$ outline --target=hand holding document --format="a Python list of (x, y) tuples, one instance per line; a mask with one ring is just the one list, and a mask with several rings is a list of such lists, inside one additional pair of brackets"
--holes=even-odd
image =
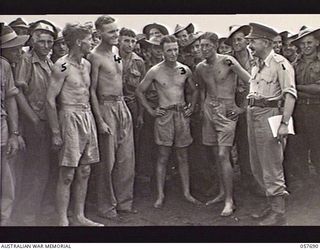
[[(278, 115), (270, 117), (269, 116), (268, 120), (270, 127), (272, 131), (273, 136), (276, 137), (277, 137), (277, 133), (281, 123), (282, 117), (282, 115)], [(289, 134), (295, 134), (293, 125), (293, 121), (292, 117), (290, 117), (289, 122), (288, 128), (289, 132)]]

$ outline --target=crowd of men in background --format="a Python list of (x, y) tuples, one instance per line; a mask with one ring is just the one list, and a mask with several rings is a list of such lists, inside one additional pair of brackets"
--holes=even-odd
[[(229, 37), (218, 37), (216, 33), (196, 31), (192, 23), (185, 26), (177, 24), (172, 35), (164, 25), (156, 23), (147, 24), (140, 35), (128, 27), (118, 28), (115, 18), (101, 15), (94, 23), (74, 24), (58, 27), (47, 20), (41, 20), (28, 24), (20, 17), (8, 24), (1, 24), (1, 208), (1, 226), (10, 225), (13, 211), (18, 215), (18, 225), (37, 226), (41, 214), (57, 214), (57, 225), (104, 226), (85, 217), (85, 205), (91, 166), (95, 169), (95, 180), (97, 199), (97, 216), (116, 221), (122, 213), (137, 213), (133, 206), (135, 181), (142, 181), (147, 189), (155, 185), (156, 197), (153, 207), (159, 209), (165, 205), (165, 181), (177, 170), (180, 175), (184, 198), (198, 207), (203, 204), (193, 194), (195, 189), (207, 195), (213, 183), (212, 166), (217, 165), (215, 174), (219, 183), (218, 195), (204, 204), (208, 205), (225, 202), (220, 216), (231, 216), (235, 210), (233, 167), (239, 164), (243, 188), (264, 197), (266, 205), (262, 211), (252, 214), (253, 219), (259, 219), (259, 225), (286, 225), (285, 201), (288, 194), (302, 188), (309, 177), (309, 162), (320, 175), (320, 89), (320, 63), (319, 54), (320, 30), (302, 26), (297, 35), (287, 31), (280, 32), (261, 24), (236, 25), (229, 27)], [(272, 132), (268, 118), (281, 114), (275, 138)], [(290, 117), (293, 117), (296, 135), (288, 137)]]

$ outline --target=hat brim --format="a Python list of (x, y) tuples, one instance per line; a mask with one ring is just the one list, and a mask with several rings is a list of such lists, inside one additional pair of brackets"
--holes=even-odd
[(230, 46), (232, 46), (232, 36), (237, 32), (241, 31), (243, 32), (245, 37), (248, 38), (246, 37), (250, 34), (251, 28), (249, 25), (243, 25), (239, 27), (238, 28), (231, 32), (224, 42), (226, 44)]
[(139, 44), (146, 46), (160, 46), (160, 43), (156, 43), (149, 40), (144, 39), (138, 42), (141, 43)]
[(175, 35), (184, 30), (188, 30), (186, 31), (190, 34), (194, 32), (194, 26), (191, 22), (190, 24), (186, 25), (188, 26), (182, 27), (174, 32), (173, 35)]
[(0, 48), (4, 49), (6, 48), (10, 48), (23, 45), (27, 42), (30, 36), (28, 35), (21, 35), (5, 43), (2, 43), (0, 44)]
[(147, 35), (148, 37), (149, 35), (149, 33), (151, 29), (155, 28), (159, 29), (162, 34), (164, 35), (168, 35), (169, 33), (166, 27), (162, 25), (155, 23), (151, 24), (149, 24), (144, 27), (143, 29), (143, 33)]
[(187, 48), (191, 46), (193, 44), (200, 39), (201, 39), (202, 35), (203, 37), (203, 32), (202, 34), (196, 34), (193, 38), (189, 40), (187, 44), (186, 43), (185, 48)]
[(300, 43), (302, 38), (307, 37), (305, 36), (313, 35), (318, 39), (320, 39), (320, 28), (315, 30), (314, 30), (306, 33), (300, 36), (292, 41), (291, 42), (293, 45), (298, 46), (299, 46)]

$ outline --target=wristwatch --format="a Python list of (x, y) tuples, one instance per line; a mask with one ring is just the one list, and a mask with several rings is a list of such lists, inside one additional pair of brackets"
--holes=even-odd
[(20, 134), (18, 130), (14, 130), (16, 131), (12, 131), (11, 134), (18, 136), (20, 136)]
[(286, 122), (282, 120), (281, 123), (282, 124), (286, 125), (287, 127), (289, 125), (289, 121)]

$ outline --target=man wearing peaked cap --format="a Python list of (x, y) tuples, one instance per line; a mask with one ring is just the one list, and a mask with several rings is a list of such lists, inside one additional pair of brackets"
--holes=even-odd
[(52, 61), (48, 57), (53, 45), (55, 36), (55, 27), (44, 19), (33, 24), (31, 28), (32, 51), (24, 54), (17, 65), (15, 73), (16, 79), (16, 84), (21, 91), (21, 100), (24, 104), (23, 107), (29, 111), (21, 120), (25, 139), (28, 146), (24, 154), (26, 164), (23, 166), (22, 189), (20, 204), (21, 211), (20, 212), (21, 218), (20, 222), (24, 225), (36, 225), (43, 208), (42, 203), (44, 200), (44, 193), (46, 189), (49, 178), (51, 158), (56, 152), (52, 152), (51, 147), (51, 140), (47, 115), (45, 104), (48, 85), (48, 81), (53, 65)]
[(56, 39), (57, 35), (58, 32), (56, 27), (50, 22), (46, 20), (40, 20), (36, 22), (35, 22), (30, 25), (29, 31), (31, 36), (36, 30), (40, 30), (45, 31), (51, 33), (54, 39)]
[(156, 23), (146, 25), (143, 29), (143, 34), (145, 34), (149, 40), (150, 39), (153, 37), (155, 37), (162, 38), (164, 36), (169, 34), (169, 33), (166, 27), (160, 24)]
[(297, 176), (302, 179), (302, 183), (309, 178), (308, 156), (310, 150), (310, 158), (319, 176), (320, 173), (320, 135), (319, 131), (320, 125), (320, 60), (318, 55), (318, 51), (320, 42), (320, 29), (313, 29), (306, 27), (304, 29), (300, 29), (299, 36), (290, 43), (300, 48), (301, 54), (294, 65), (295, 71), (295, 76), (298, 94), (299, 97), (296, 104), (293, 116), (295, 121), (296, 136), (290, 138), (288, 150), (288, 163), (296, 173)]
[[(259, 188), (254, 178), (250, 167), (249, 150), (247, 128), (247, 121), (246, 117), (248, 113), (244, 112), (239, 115), (236, 131), (236, 135), (235, 139), (238, 153), (238, 160), (240, 168), (241, 175), (242, 185), (252, 192), (259, 193)], [(252, 62), (254, 59), (251, 52), (248, 48), (248, 42), (245, 37), (250, 34), (251, 28), (249, 25), (234, 25), (229, 27), (229, 35), (225, 42), (231, 46), (235, 57), (240, 64), (247, 72), (251, 72), (252, 66)], [(240, 107), (245, 110), (248, 104), (246, 98), (249, 92), (249, 83), (243, 81), (236, 75), (237, 86), (236, 95), (236, 104)]]
[[(288, 130), (289, 120), (292, 114), (297, 94), (295, 86), (294, 70), (288, 61), (282, 56), (274, 52), (273, 47), (273, 39), (279, 34), (270, 27), (255, 23), (250, 23), (252, 30), (248, 37), (250, 40), (249, 47), (255, 56), (259, 58), (259, 64), (253, 67), (250, 81), (250, 86), (248, 98), (249, 104), (247, 111), (248, 132), (250, 155), (250, 161), (253, 174), (259, 184), (263, 189), (268, 199), (267, 205), (261, 212), (252, 214), (252, 218), (261, 219), (258, 225), (279, 225), (286, 224), (285, 210), (285, 199), (288, 194), (284, 177), (283, 162), (283, 156)], [(277, 132), (276, 138), (272, 135), (268, 119), (276, 115), (283, 115)]]
[(22, 54), (22, 47), (29, 38), (27, 35), (18, 36), (10, 26), (1, 26), (0, 47), (0, 69), (1, 91), (1, 154), (0, 177), (0, 225), (3, 226), (8, 225), (14, 202), (16, 185), (15, 184), (14, 177), (15, 173), (13, 167), (8, 160), (14, 156), (17, 152), (23, 146), (24, 142), (19, 132), (18, 120), (18, 111), (15, 97), (19, 94), (19, 91), (15, 84), (11, 64), (18, 62)]
[(28, 33), (29, 26), (27, 24), (23, 19), (19, 17), (20, 18), (18, 18), (10, 23), (9, 25), (17, 34), (18, 35), (27, 35)]

